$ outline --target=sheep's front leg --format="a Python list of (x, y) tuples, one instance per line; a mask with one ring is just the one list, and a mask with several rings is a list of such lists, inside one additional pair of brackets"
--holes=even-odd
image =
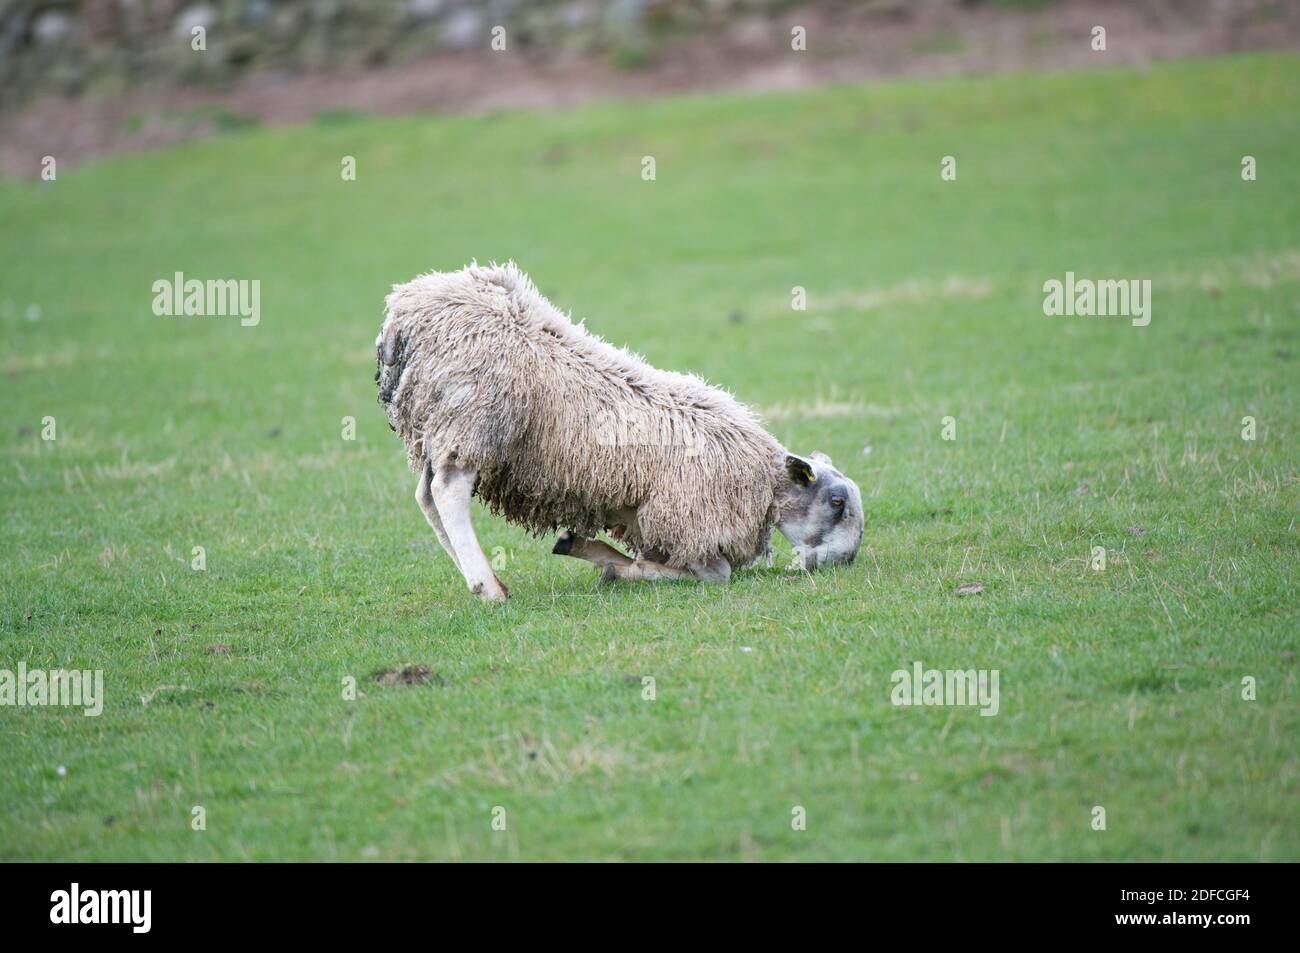
[(431, 489), (431, 485), (433, 477), (431, 464), (426, 462), (416, 489), (416, 501), (442, 546), (459, 570), (459, 565), (456, 554), (436, 508)]
[(601, 583), (610, 583), (616, 580), (627, 581), (691, 580), (715, 583), (727, 583), (730, 575), (730, 564), (721, 559), (705, 563), (694, 563), (685, 568), (675, 568), (653, 559), (639, 558), (625, 566), (610, 565), (603, 569), (601, 579)]
[(730, 580), (731, 564), (722, 557), (680, 568), (670, 567), (660, 560), (663, 554), (657, 554), (655, 558), (638, 557), (635, 561), (604, 542), (581, 537), (567, 531), (561, 534), (552, 553), (580, 558), (602, 567), (601, 584), (608, 584), (615, 581), (694, 580), (724, 584)]
[(632, 565), (633, 560), (613, 547), (600, 541), (579, 536), (566, 530), (561, 534), (552, 550), (553, 554), (570, 556), (588, 561), (603, 568), (607, 566), (624, 567)]
[(689, 568), (693, 576), (701, 581), (722, 584), (728, 583), (731, 575), (731, 563), (723, 557), (716, 557), (706, 562), (691, 564)]
[(486, 601), (504, 601), (509, 593), (492, 570), (478, 543), (470, 515), (470, 503), (477, 471), (452, 465), (439, 466), (433, 477), (430, 488), (436, 510), (454, 553), (454, 559), (464, 578), (470, 591)]
[(689, 569), (672, 568), (662, 563), (642, 558), (638, 559), (623, 567), (612, 566), (605, 569), (602, 573), (601, 582), (611, 582), (615, 580), (628, 581), (644, 581), (690, 579), (696, 578)]
[(611, 567), (606, 569), (602, 575), (602, 581), (612, 581), (612, 577), (622, 580), (643, 580), (692, 579), (708, 583), (726, 584), (729, 580), (731, 572), (731, 565), (725, 558), (717, 557), (706, 562), (690, 563), (686, 569), (673, 568), (655, 560), (641, 558), (624, 567)]

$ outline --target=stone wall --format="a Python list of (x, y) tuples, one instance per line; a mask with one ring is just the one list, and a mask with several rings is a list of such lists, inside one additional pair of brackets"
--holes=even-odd
[[(791, 0), (65, 0), (0, 0), (0, 96), (8, 106), (37, 94), (112, 93), (144, 82), (207, 86), (227, 84), (249, 70), (296, 73), (328, 69), (377, 67), (450, 50), (487, 49), (493, 26), (503, 24), (511, 47), (559, 55), (603, 51), (634, 68), (648, 39), (691, 33), (743, 17), (760, 17), (790, 10)], [(865, 0), (837, 5), (886, 9), (907, 5), (909, 0)], [(203, 29), (206, 49), (199, 53), (192, 48), (195, 28)], [(959, 0), (910, 0), (913, 5)]]

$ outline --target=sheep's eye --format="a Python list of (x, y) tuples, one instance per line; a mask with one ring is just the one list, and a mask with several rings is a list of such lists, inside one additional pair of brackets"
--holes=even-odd
[(843, 498), (834, 497), (830, 500), (830, 504), (833, 508), (838, 509), (842, 508), (845, 502)]

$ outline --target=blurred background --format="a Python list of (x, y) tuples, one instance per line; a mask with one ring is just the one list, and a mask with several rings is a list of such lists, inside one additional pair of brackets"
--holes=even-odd
[[(681, 0), (98, 0), (0, 0), (0, 173), (35, 177), (46, 153), (71, 163), (95, 155), (146, 148), (263, 124), (299, 123), (339, 113), (472, 112), (565, 105), (603, 98), (703, 89), (790, 89), (900, 74), (935, 74), (1135, 64), (1191, 55), (1296, 47), (1300, 38), (1300, 4), (1293, 0), (1149, 0), (1092, 3), (1063, 0)], [(1099, 57), (1082, 41), (1097, 22), (1109, 32), (1106, 57)], [(814, 56), (790, 57), (791, 30), (802, 25)], [(493, 50), (494, 26), (503, 29)]]

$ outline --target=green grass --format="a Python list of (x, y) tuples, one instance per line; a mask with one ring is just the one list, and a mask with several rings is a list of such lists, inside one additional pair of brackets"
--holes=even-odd
[[(60, 708), (0, 708), (0, 857), (8, 859), (1009, 859), (1300, 860), (1297, 793), (1297, 432), (1300, 302), (1300, 58), (1277, 56), (1180, 63), (1142, 71), (913, 82), (785, 95), (684, 98), (556, 113), (357, 121), (249, 131), (175, 149), (61, 169), (56, 183), (0, 183), (3, 433), (0, 437), (0, 667), (103, 669), (107, 702), (98, 719)], [(869, 516), (857, 564), (810, 577), (777, 568), (744, 572), (726, 589), (677, 584), (596, 590), (594, 569), (478, 511), (480, 540), (506, 553), (507, 607), (473, 602), (413, 503), (414, 480), (374, 398), (373, 346), (388, 285), (471, 260), (516, 259), (558, 305), (662, 367), (699, 372), (767, 412), (774, 435), (795, 450), (824, 449), (861, 485)], [(1065, 274), (1153, 280), (1153, 323), (1043, 316), (1041, 283)], [(262, 281), (262, 322), (153, 316), (151, 282), (173, 274)], [(1000, 670), (1001, 712), (891, 706), (890, 674), (919, 660), (928, 667)], [(438, 674), (421, 686), (378, 685), (370, 674), (413, 663)], [(1258, 157), (1259, 181), (1240, 180), (1242, 154)], [(792, 286), (808, 288), (808, 311), (790, 311)], [(941, 156), (957, 157), (958, 180), (940, 181)], [(640, 180), (642, 155), (657, 157), (657, 182)], [(340, 180), (342, 156), (357, 157), (357, 181)], [(191, 806), (206, 807), (207, 831), (190, 830)], [(192, 546), (206, 547), (207, 571), (189, 569)], [(1092, 546), (1108, 550), (1105, 572), (1088, 568)], [(1093, 805), (1107, 808), (1107, 831), (1090, 829)], [(364, 697), (342, 699), (344, 677), (356, 677)], [(57, 440), (41, 441), (42, 417), (57, 418)], [(957, 418), (957, 440), (939, 439), (945, 415)], [(1257, 678), (1258, 699), (1241, 699), (1242, 677)], [(342, 417), (356, 417), (357, 439), (340, 439)], [(793, 806), (807, 809), (807, 830), (791, 830)], [(491, 830), (493, 807), (507, 809), (507, 831)], [(1258, 420), (1255, 442), (1240, 437), (1245, 415)]]

